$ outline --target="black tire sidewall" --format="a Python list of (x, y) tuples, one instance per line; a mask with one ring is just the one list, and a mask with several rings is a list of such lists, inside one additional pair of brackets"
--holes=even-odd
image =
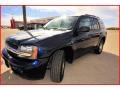
[[(52, 56), (53, 57), (51, 62), (50, 75), (51, 80), (55, 82), (61, 82), (63, 80), (65, 67), (65, 55), (63, 50), (59, 50), (55, 52)], [(57, 55), (62, 55), (60, 57)], [(63, 69), (63, 65), (64, 63), (64, 67)], [(60, 64), (60, 65), (59, 66), (59, 64)], [(55, 67), (55, 65), (56, 65), (56, 66)], [(57, 75), (57, 76), (56, 77), (56, 75)], [(59, 78), (58, 79), (58, 77), (59, 77)]]
[[(61, 68), (60, 75), (61, 73), (60, 78), (60, 82), (62, 80), (64, 76), (65, 64), (65, 55), (63, 53), (62, 59)], [(64, 67), (63, 69), (63, 65), (64, 63)]]
[[(103, 49), (103, 40), (101, 40), (98, 47), (98, 52), (101, 53)], [(102, 44), (102, 49), (101, 47)]]
[[(94, 53), (99, 54), (101, 54), (103, 50), (103, 46), (104, 44), (103, 40), (100, 40), (99, 44), (98, 44), (94, 50)], [(100, 46), (102, 43), (102, 48), (100, 48)], [(101, 49), (101, 50), (100, 51), (100, 49)]]

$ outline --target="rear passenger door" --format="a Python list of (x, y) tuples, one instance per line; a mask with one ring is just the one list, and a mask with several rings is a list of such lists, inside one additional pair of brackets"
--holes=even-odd
[(98, 18), (95, 18), (91, 17), (91, 29), (89, 33), (89, 35), (91, 38), (91, 42), (92, 46), (96, 46), (98, 44), (100, 33), (101, 35), (100, 29), (100, 25), (97, 19)]

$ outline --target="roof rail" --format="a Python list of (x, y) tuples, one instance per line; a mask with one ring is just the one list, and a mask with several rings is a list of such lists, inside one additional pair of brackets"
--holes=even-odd
[(94, 15), (86, 14), (80, 16), (87, 16), (96, 18), (100, 18)]

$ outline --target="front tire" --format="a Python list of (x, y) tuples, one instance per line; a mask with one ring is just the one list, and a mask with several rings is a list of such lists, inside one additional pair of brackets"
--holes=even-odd
[(57, 51), (53, 54), (52, 59), (50, 71), (50, 77), (53, 82), (61, 82), (63, 80), (65, 67), (65, 58), (64, 51), (62, 50), (58, 50), (60, 51)]
[(99, 54), (101, 54), (103, 50), (103, 47), (104, 43), (102, 39), (97, 47), (96, 45), (96, 48), (94, 49), (94, 53)]

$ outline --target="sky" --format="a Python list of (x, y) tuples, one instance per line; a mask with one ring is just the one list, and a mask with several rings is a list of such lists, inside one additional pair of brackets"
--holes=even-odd
[[(101, 18), (105, 24), (106, 27), (118, 27), (118, 19), (119, 21), (118, 15), (119, 17), (118, 10), (119, 10), (117, 6), (26, 6), (26, 11), (27, 19), (28, 23), (30, 20), (42, 18), (56, 16), (62, 16), (67, 15), (65, 16), (78, 15), (88, 14), (95, 15)], [(10, 20), (12, 17), (17, 21), (21, 21), (23, 20), (22, 13), (22, 6), (2, 6), (1, 11), (1, 24), (4, 25), (10, 26)]]

